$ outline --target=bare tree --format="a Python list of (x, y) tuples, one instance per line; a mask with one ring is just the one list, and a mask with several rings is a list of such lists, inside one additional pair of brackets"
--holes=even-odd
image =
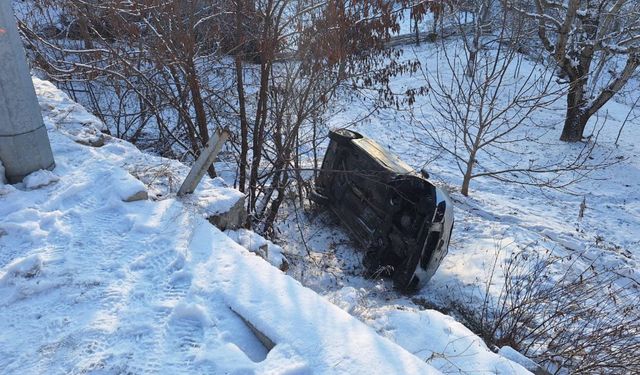
[[(535, 126), (533, 113), (560, 98), (560, 91), (554, 88), (552, 71), (537, 63), (528, 60), (513, 47), (523, 35), (522, 31), (504, 11), (492, 19), (496, 34), (487, 34), (488, 29), (479, 19), (469, 33), (462, 31), (460, 39), (452, 44), (443, 41), (440, 49), (437, 53), (439, 63), (425, 69), (424, 75), (430, 86), (429, 101), (438, 116), (416, 116), (416, 121), (429, 135), (437, 147), (453, 156), (463, 177), (461, 193), (468, 196), (471, 181), (478, 177), (491, 177), (499, 180), (532, 185), (561, 186), (575, 179), (560, 180), (560, 174), (587, 168), (584, 163), (592, 149), (592, 145), (586, 145), (582, 151), (573, 157), (551, 162), (541, 162), (522, 156), (520, 144), (532, 140), (526, 127)], [(479, 7), (487, 6), (486, 2)]]
[[(36, 66), (43, 70), (49, 78), (71, 94), (73, 98), (85, 104), (104, 121), (115, 135), (137, 142), (146, 134), (157, 136), (157, 141), (164, 154), (181, 158), (198, 155), (202, 146), (208, 142), (210, 127), (219, 123), (219, 106), (226, 106), (224, 93), (230, 91), (224, 77), (217, 73), (221, 59), (214, 42), (222, 37), (212, 23), (219, 11), (214, 4), (204, 5), (198, 2), (144, 0), (132, 3), (106, 0), (102, 2), (74, 0), (55, 2), (47, 0), (34, 0), (31, 13), (23, 17), (21, 26)], [(208, 174), (215, 177), (215, 170), (211, 167)], [(150, 124), (156, 124), (157, 130), (148, 129)]]
[[(392, 2), (378, 1), (366, 1), (357, 3), (300, 1), (275, 2), (276, 7), (269, 13), (264, 13), (265, 24), (273, 24), (272, 37), (277, 42), (265, 43), (260, 36), (258, 44), (262, 46), (275, 46), (275, 51), (261, 50), (261, 64), (256, 112), (252, 135), (253, 147), (251, 151), (252, 162), (248, 186), (249, 204), (248, 209), (255, 221), (261, 221), (263, 232), (270, 233), (289, 186), (295, 186), (299, 197), (303, 194), (304, 178), (300, 170), (304, 156), (300, 149), (317, 146), (319, 120), (337, 89), (343, 85), (370, 88), (379, 92), (382, 99), (389, 92), (388, 85), (391, 76), (410, 68), (408, 64), (400, 63), (388, 64), (387, 58), (393, 60), (398, 56), (396, 51), (384, 49), (384, 43), (390, 36), (391, 30), (397, 29), (397, 14)], [(284, 19), (275, 18), (271, 22), (269, 14), (288, 14)], [(287, 7), (283, 12), (279, 7)]]
[(532, 2), (517, 0), (502, 0), (505, 7), (534, 20), (542, 46), (557, 65), (561, 79), (568, 84), (566, 119), (560, 140), (576, 143), (583, 138), (585, 128), (590, 118), (624, 87), (640, 65), (640, 3), (635, 0), (577, 0), (559, 1), (537, 0)]
[(398, 27), (398, 9), (393, 1), (372, 0), (353, 2), (309, 0), (255, 0), (181, 1), (144, 0), (135, 2), (71, 0), (30, 0), (30, 12), (21, 16), (23, 32), (34, 62), (51, 79), (107, 122), (113, 134), (134, 141), (157, 137), (152, 147), (166, 155), (189, 161), (196, 157), (213, 127), (228, 126), (233, 132), (230, 148), (237, 163), (237, 184), (247, 195), (247, 210), (256, 225), (270, 232), (288, 187), (296, 186), (298, 196), (303, 193), (304, 177), (300, 170), (307, 144), (317, 145), (322, 116), (337, 89), (343, 85), (375, 90), (381, 99), (389, 98), (389, 77), (416, 67), (396, 61), (400, 52), (385, 48), (385, 42)]

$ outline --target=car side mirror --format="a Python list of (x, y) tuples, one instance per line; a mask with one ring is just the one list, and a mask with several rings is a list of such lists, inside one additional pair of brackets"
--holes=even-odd
[(421, 172), (422, 177), (425, 179), (429, 179), (430, 177), (429, 173), (427, 172), (425, 168), (422, 168), (420, 172)]

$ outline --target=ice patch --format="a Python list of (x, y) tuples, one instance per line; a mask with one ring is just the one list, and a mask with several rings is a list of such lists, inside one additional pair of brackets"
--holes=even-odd
[(50, 171), (46, 170), (39, 170), (32, 173), (25, 177), (23, 181), (24, 185), (27, 190), (33, 190), (37, 189), (41, 187), (47, 186), (59, 181), (59, 177)]

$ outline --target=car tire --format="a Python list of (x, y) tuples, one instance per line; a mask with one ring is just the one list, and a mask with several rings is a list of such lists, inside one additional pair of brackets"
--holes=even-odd
[(392, 276), (394, 287), (404, 293), (409, 293), (415, 290), (419, 282), (419, 281), (414, 275), (420, 259), (420, 254), (414, 252), (396, 267)]
[(376, 248), (367, 250), (362, 260), (363, 265), (367, 273), (374, 274), (382, 265), (380, 254), (380, 250)]
[(354, 131), (347, 129), (337, 129), (329, 132), (329, 138), (339, 144), (345, 144), (355, 139), (359, 139), (364, 137), (362, 135)]
[(327, 196), (324, 195), (319, 192), (314, 188), (311, 188), (309, 196), (310, 200), (317, 204), (322, 206), (326, 206), (329, 204), (330, 200)]

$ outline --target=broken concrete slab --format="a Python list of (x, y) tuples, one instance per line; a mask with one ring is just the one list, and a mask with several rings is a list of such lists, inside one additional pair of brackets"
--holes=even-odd
[(236, 230), (226, 230), (225, 234), (235, 242), (264, 259), (285, 273), (289, 267), (289, 262), (284, 253), (284, 249), (280, 246), (250, 230), (241, 228)]
[(148, 200), (148, 193), (145, 185), (126, 171), (121, 169), (114, 169), (112, 173), (112, 178), (111, 183), (123, 202), (131, 202), (143, 200)]
[(143, 200), (148, 200), (149, 196), (148, 197), (148, 193), (146, 190), (142, 190), (135, 193), (130, 196), (123, 199), (124, 202), (131, 202)]
[(207, 220), (217, 227), (221, 230), (234, 229), (238, 229), (244, 227), (247, 219), (247, 214), (245, 208), (245, 197), (241, 195), (237, 200), (235, 204), (233, 204), (229, 210), (212, 214), (207, 216)]

